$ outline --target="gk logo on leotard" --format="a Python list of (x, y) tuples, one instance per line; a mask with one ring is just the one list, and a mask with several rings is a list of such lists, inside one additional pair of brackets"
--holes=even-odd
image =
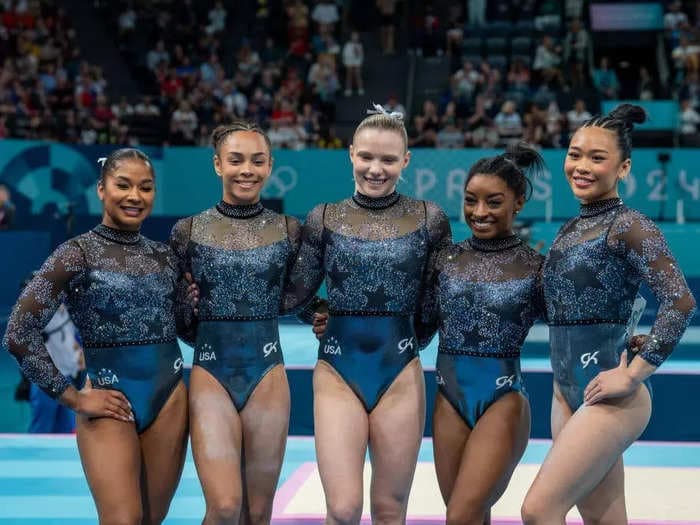
[(444, 379), (441, 375), (439, 371), (440, 370), (436, 370), (436, 381), (437, 385), (445, 385), (445, 383)]
[(99, 370), (97, 378), (97, 384), (100, 386), (106, 386), (113, 385), (119, 382), (118, 376), (110, 369), (105, 369), (103, 368)]
[(333, 355), (342, 355), (341, 348), (339, 343), (335, 337), (331, 336), (323, 346), (323, 353)]
[(413, 350), (414, 346), (414, 339), (415, 338), (411, 337), (409, 338), (403, 339), (398, 343), (398, 347), (399, 353), (400, 354), (404, 352), (408, 349), (409, 349)]
[(582, 354), (580, 359), (584, 369), (592, 362), (597, 365), (598, 363), (598, 357), (599, 351), (596, 351), (592, 353), (586, 353)]
[(511, 375), (509, 376), (502, 376), (497, 378), (496, 380), (496, 384), (497, 390), (506, 386), (511, 387), (513, 384), (515, 380), (515, 375)]
[(264, 356), (267, 357), (272, 353), (278, 351), (277, 344), (279, 342), (276, 341), (265, 344), (263, 348)]
[(182, 358), (180, 357), (178, 357), (174, 362), (173, 366), (174, 370), (175, 373), (179, 372), (182, 368), (184, 363)]

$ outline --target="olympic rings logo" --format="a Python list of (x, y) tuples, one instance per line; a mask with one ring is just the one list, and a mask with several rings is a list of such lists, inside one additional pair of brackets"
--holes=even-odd
[(264, 198), (282, 198), (297, 186), (298, 182), (298, 173), (292, 166), (283, 166), (274, 170), (268, 179), (262, 193)]

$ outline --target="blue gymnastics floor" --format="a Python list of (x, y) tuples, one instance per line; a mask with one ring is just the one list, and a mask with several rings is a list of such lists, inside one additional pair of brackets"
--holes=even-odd
[[(96, 523), (96, 513), (81, 467), (74, 436), (32, 436), (24, 434), (0, 434), (0, 524), (37, 525), (82, 525)], [(700, 434), (692, 434), (682, 442), (641, 441), (634, 444), (625, 455), (628, 505), (631, 525), (700, 525)], [(296, 525), (322, 523), (324, 515), (324, 501), (311, 437), (291, 436), (289, 440), (273, 514), (273, 523)], [(432, 441), (427, 437), (422, 444), (409, 507), (408, 524), (444, 523), (444, 509), (437, 486), (432, 459)], [(493, 525), (518, 524), (520, 503), (550, 445), (546, 439), (532, 439), (508, 489), (493, 511)], [(307, 326), (284, 323), (281, 327), (281, 341), (291, 379), (295, 373), (303, 374), (301, 386), (309, 388), (310, 370), (316, 362), (317, 343)], [(204, 502), (192, 459), (190, 453), (166, 523), (174, 525), (193, 525), (201, 522), (204, 510)], [(693, 327), (686, 334), (677, 351), (661, 369), (667, 379), (700, 377), (700, 328)], [(523, 371), (533, 377), (551, 371), (546, 354), (547, 327), (535, 326), (530, 334), (523, 351)], [(437, 348), (435, 340), (420, 356), (428, 378), (434, 366)], [(691, 424), (696, 418), (681, 419), (677, 409), (671, 420), (678, 429)], [(654, 407), (655, 414), (667, 416), (672, 411), (657, 397)], [(14, 374), (9, 359), (1, 363), (0, 375)], [(191, 362), (192, 349), (183, 344), (186, 362)], [(548, 407), (540, 406), (533, 414), (539, 411), (547, 421)], [(569, 523), (581, 523), (575, 511), (571, 514)], [(551, 396), (551, 382), (541, 390)], [(369, 485), (369, 466), (365, 473), (365, 486)], [(689, 404), (696, 405), (691, 396), (684, 395)], [(369, 511), (365, 507), (365, 521)]]
[[(81, 467), (73, 435), (39, 436), (0, 434), (0, 524), (35, 525), (82, 525), (96, 522), (96, 514)], [(630, 523), (638, 525), (685, 525), (700, 523), (700, 500), (696, 497), (700, 484), (700, 444), (648, 443), (639, 442), (633, 445), (625, 455)], [(273, 516), (273, 523), (319, 523), (323, 518), (323, 498), (315, 462), (313, 439), (290, 436)], [(409, 509), (409, 523), (438, 523), (443, 520), (444, 508), (439, 498), (432, 462), (432, 441), (426, 438), (422, 444)], [(518, 523), (517, 514), (522, 497), (550, 445), (549, 441), (532, 440), (507, 492), (494, 509), (493, 517), (496, 524)], [(192, 525), (200, 523), (204, 510), (203, 498), (192, 459), (190, 453), (166, 523), (174, 525)], [(577, 515), (572, 514), (571, 523), (578, 523)], [(656, 503), (650, 506), (649, 499), (652, 494)]]

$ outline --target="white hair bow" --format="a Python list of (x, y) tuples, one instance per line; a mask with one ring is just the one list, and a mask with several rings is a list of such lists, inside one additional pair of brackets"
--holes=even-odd
[(97, 159), (97, 163), (101, 165), (103, 167), (107, 159), (106, 157), (102, 157)]
[(380, 104), (375, 104), (373, 104), (373, 109), (368, 109), (366, 114), (382, 114), (398, 120), (402, 122), (404, 117), (403, 113), (395, 111), (393, 112), (389, 112)]

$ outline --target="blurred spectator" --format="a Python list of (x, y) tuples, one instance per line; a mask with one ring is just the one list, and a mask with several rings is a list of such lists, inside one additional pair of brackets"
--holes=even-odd
[(651, 75), (646, 66), (640, 66), (639, 73), (639, 77), (636, 90), (637, 96), (640, 100), (652, 100), (657, 98), (658, 86), (655, 79)]
[(340, 16), (337, 5), (335, 4), (334, 0), (318, 0), (318, 2), (311, 12), (311, 19), (318, 25), (318, 31), (321, 35), (334, 34), (336, 30), (336, 23), (340, 20)]
[(362, 67), (364, 59), (364, 53), (362, 44), (359, 38), (359, 32), (353, 31), (350, 38), (343, 48), (342, 58), (345, 69), (345, 96), (350, 96), (352, 92), (353, 83), (357, 90), (358, 95), (364, 95), (362, 75)]
[(694, 108), (700, 108), (700, 80), (698, 72), (690, 72), (685, 78), (683, 83), (678, 92), (678, 98), (681, 100), (690, 98), (691, 104)]
[(163, 62), (166, 66), (170, 61), (170, 56), (165, 46), (165, 42), (161, 39), (156, 42), (155, 47), (149, 51), (146, 57), (146, 65), (151, 71), (155, 71), (157, 66)]
[(134, 108), (134, 112), (136, 115), (147, 116), (160, 116), (160, 110), (157, 105), (152, 102), (152, 97), (148, 95), (143, 95), (140, 102), (136, 104)]
[(547, 32), (558, 33), (562, 23), (561, 2), (557, 0), (543, 0), (537, 8), (533, 21), (534, 26), (538, 31)]
[(466, 121), (466, 125), (467, 131), (465, 136), (466, 144), (473, 147), (492, 148), (497, 146), (499, 141), (499, 136), (493, 121), (486, 111), (484, 97), (478, 95), (475, 100), (475, 111)]
[(226, 79), (223, 84), (221, 92), (223, 103), (227, 114), (239, 118), (244, 118), (248, 108), (248, 97), (238, 89), (236, 83)]
[(681, 35), (678, 44), (672, 49), (671, 54), (673, 66), (675, 73), (675, 80), (677, 85), (681, 84), (687, 72), (694, 72), (700, 70), (700, 46), (696, 43), (692, 42), (687, 35)]
[(209, 24), (206, 27), (207, 34), (217, 34), (223, 32), (226, 24), (227, 12), (221, 1), (217, 1), (212, 9), (209, 10), (208, 15)]
[(474, 68), (474, 64), (468, 60), (464, 60), (461, 68), (452, 75), (451, 81), (454, 95), (459, 105), (466, 108), (471, 106), (474, 95), (484, 82), (481, 73)]
[(560, 110), (557, 102), (554, 100), (547, 105), (547, 135), (549, 136), (550, 146), (555, 148), (559, 148), (563, 146), (562, 141), (562, 135), (564, 123), (564, 117)]
[(564, 38), (564, 60), (568, 68), (567, 72), (571, 85), (575, 87), (580, 87), (585, 86), (589, 64), (589, 57), (592, 52), (590, 37), (579, 19), (572, 19), (569, 29)]
[(297, 150), (305, 148), (306, 134), (303, 127), (295, 123), (295, 117), (291, 120), (285, 119), (276, 119), (272, 121), (268, 134), (273, 149), (278, 149), (283, 148)]
[(121, 13), (118, 20), (118, 26), (122, 37), (123, 37), (134, 32), (136, 27), (137, 17), (136, 11), (130, 5), (126, 10)]
[(686, 13), (682, 11), (682, 2), (678, 0), (673, 0), (668, 5), (668, 10), (664, 15), (664, 24), (665, 38), (669, 49), (673, 49), (678, 44), (683, 28), (688, 26), (689, 22)]
[(487, 4), (486, 0), (467, 0), (468, 10), (468, 20), (470, 25), (481, 26), (485, 24), (486, 20), (486, 12)]
[(525, 141), (533, 145), (537, 145), (542, 146), (549, 143), (549, 138), (547, 132), (547, 111), (541, 108), (535, 102), (529, 102), (523, 116), (524, 131), (523, 135)]
[(572, 19), (576, 18), (581, 19), (583, 15), (584, 4), (584, 0), (565, 0), (565, 14), (567, 19)]
[(115, 118), (122, 120), (134, 114), (134, 108), (129, 102), (126, 96), (121, 96), (119, 102), (111, 105), (111, 111)]
[(679, 145), (686, 147), (696, 147), (700, 146), (700, 134), (698, 131), (698, 126), (700, 123), (700, 114), (691, 106), (691, 101), (687, 99), (683, 99), (680, 104), (679, 123)]
[(442, 55), (443, 51), (441, 47), (441, 22), (439, 17), (435, 11), (431, 3), (423, 4), (424, 8), (424, 15), (418, 19), (418, 30), (417, 34), (418, 40), (417, 52), (425, 57), (429, 57), (437, 55)]
[(555, 80), (557, 85), (561, 85), (561, 72), (560, 67), (562, 62), (561, 51), (561, 46), (556, 46), (551, 36), (545, 34), (536, 50), (532, 68), (537, 75), (537, 79), (538, 83), (551, 83)]
[(391, 93), (388, 98), (384, 106), (385, 110), (389, 112), (398, 112), (402, 114), (406, 118), (407, 114), (405, 107), (400, 103), (396, 94), (395, 93)]
[(571, 137), (584, 123), (592, 118), (591, 113), (586, 109), (586, 105), (584, 99), (577, 99), (572, 109), (566, 113), (566, 118), (568, 126), (569, 137)]
[(426, 99), (423, 103), (422, 114), (414, 116), (414, 130), (413, 137), (409, 136), (409, 145), (420, 147), (435, 147), (437, 140), (437, 134), (440, 128), (440, 122), (436, 105), (431, 99)]
[(451, 57), (451, 70), (456, 70), (459, 66), (459, 60), (461, 56), (462, 46), (464, 35), (464, 24), (461, 18), (450, 20), (448, 28), (445, 33), (446, 39), (445, 47), (447, 55)]
[(342, 140), (336, 136), (336, 132), (334, 126), (327, 126), (322, 129), (319, 138), (315, 146), (322, 149), (342, 149), (344, 146)]
[(465, 136), (463, 131), (457, 127), (456, 122), (450, 121), (437, 133), (436, 142), (436, 147), (442, 149), (459, 149), (464, 147), (465, 143)]
[(302, 40), (308, 40), (309, 32), (308, 28), (309, 22), (308, 18), (309, 12), (307, 5), (305, 4), (303, 0), (288, 0), (286, 3), (286, 11), (288, 19), (288, 39), (290, 43), (299, 39)]
[(380, 41), (382, 52), (386, 55), (395, 54), (395, 38), (396, 12), (397, 0), (376, 0), (376, 5), (379, 12), (380, 20)]
[(9, 189), (5, 184), (0, 184), (0, 230), (7, 230), (12, 228), (14, 221), (15, 211), (15, 207), (11, 200), (11, 194)]
[(170, 125), (171, 141), (174, 144), (194, 144), (195, 140), (195, 131), (198, 127), (198, 118), (196, 114), (191, 108), (190, 103), (186, 100), (182, 100), (179, 105), (178, 109), (172, 114)]
[(249, 95), (261, 71), (261, 60), (259, 54), (251, 48), (250, 43), (245, 39), (236, 55), (237, 66), (236, 67), (236, 79), (238, 87), (247, 95)]
[(502, 105), (499, 113), (495, 116), (494, 120), (497, 130), (499, 138), (499, 146), (504, 147), (519, 141), (523, 138), (523, 129), (521, 116), (516, 111), (516, 106), (514, 102), (510, 100), (506, 100)]
[(302, 112), (298, 115), (297, 120), (299, 124), (304, 130), (307, 146), (313, 146), (319, 139), (320, 128), (319, 115), (312, 105), (313, 104), (307, 102), (303, 105)]
[(335, 62), (331, 54), (320, 54), (315, 62), (309, 70), (307, 81), (319, 103), (323, 111), (331, 121), (335, 121), (335, 104), (336, 94), (340, 87), (338, 78), (335, 67)]
[[(77, 330), (71, 319), (65, 306), (61, 305), (42, 332), (45, 345), (52, 359), (59, 371), (73, 383), (76, 388), (81, 389), (85, 380), (85, 363), (82, 348)], [(75, 429), (75, 414), (73, 410), (47, 395), (44, 391), (32, 383), (30, 386), (29, 399), (31, 410), (31, 418), (28, 433), (72, 433)]]
[(610, 66), (608, 57), (604, 56), (601, 57), (599, 67), (593, 70), (593, 84), (603, 99), (615, 99), (618, 97), (619, 85), (617, 74)]
[(509, 98), (513, 99), (518, 103), (522, 103), (529, 95), (531, 78), (530, 71), (526, 64), (519, 58), (515, 58), (511, 63), (506, 79), (507, 85), (507, 94)]

